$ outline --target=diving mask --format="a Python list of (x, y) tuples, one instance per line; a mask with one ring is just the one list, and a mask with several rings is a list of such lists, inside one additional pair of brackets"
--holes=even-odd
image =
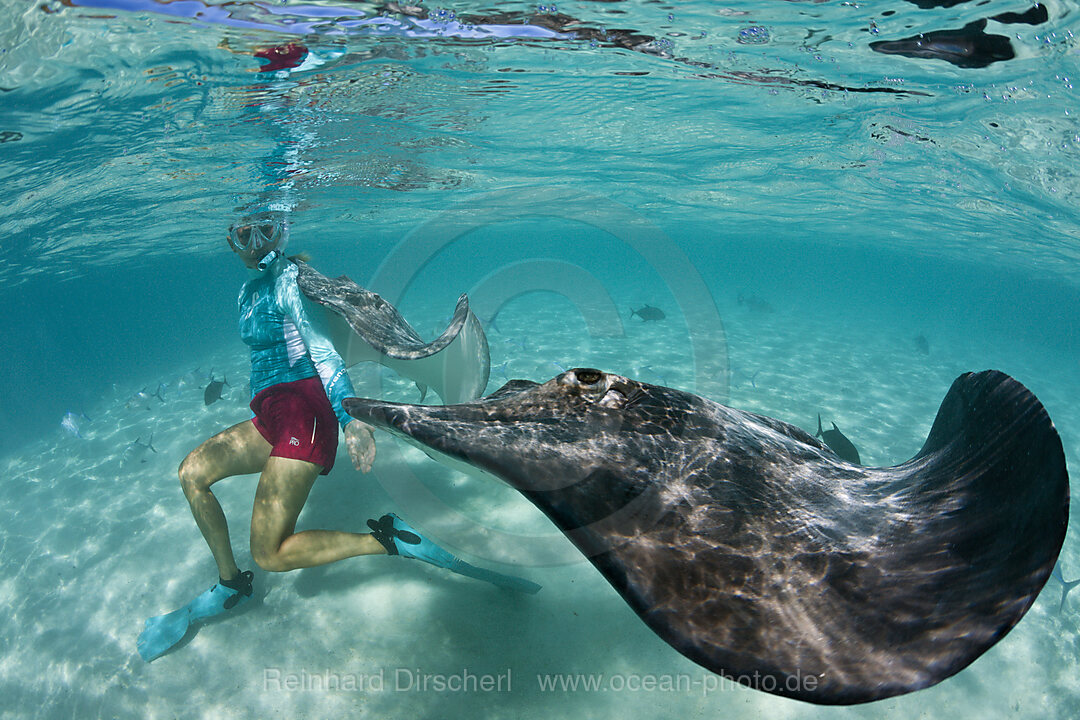
[(249, 216), (229, 227), (228, 241), (231, 248), (238, 254), (254, 261), (259, 261), (273, 252), (283, 249), (289, 237), (289, 227), (286, 218), (279, 213), (265, 212)]

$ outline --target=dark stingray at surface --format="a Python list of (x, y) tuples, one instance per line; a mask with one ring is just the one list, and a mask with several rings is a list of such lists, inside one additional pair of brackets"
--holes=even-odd
[[(1003, 24), (1022, 24), (1036, 26), (1049, 22), (1049, 14), (1044, 4), (1035, 3), (1022, 12), (1005, 12), (971, 22), (958, 29), (946, 29), (927, 32), (899, 40), (883, 40), (870, 43), (870, 48), (876, 52), (900, 55), (911, 58), (940, 59), (962, 68), (984, 68), (996, 62), (1014, 59), (1016, 55), (1011, 39), (1004, 35), (986, 32), (988, 20)], [(908, 0), (922, 9), (945, 8), (966, 4), (969, 0)]]
[(840, 431), (835, 422), (832, 423), (832, 429), (823, 431), (822, 427), (820, 413), (818, 416), (818, 430), (815, 436), (822, 439), (830, 449), (843, 459), (857, 465), (861, 463), (860, 457), (857, 449), (853, 443)]
[(516, 379), (486, 398), (454, 406), (429, 407), (360, 399), (345, 400), (348, 413), (407, 439), (432, 453), (491, 472), (525, 495), (557, 525), (652, 630), (682, 654), (715, 673), (761, 690), (818, 704), (850, 704), (877, 700), (928, 687), (962, 670), (1005, 635), (1020, 620), (1050, 576), (1066, 533), (1069, 487), (1061, 441), (1041, 403), (1017, 381), (997, 371), (962, 374), (947, 393), (923, 449), (911, 460), (890, 468), (860, 467), (844, 461), (803, 430), (781, 421), (731, 408), (691, 394), (589, 369), (575, 369), (540, 385)]
[(875, 41), (870, 43), (870, 48), (879, 53), (900, 55), (912, 58), (923, 58), (943, 60), (961, 68), (983, 68), (995, 62), (1014, 59), (1015, 52), (1008, 37), (984, 32), (987, 20), (979, 20), (961, 28), (928, 32), (904, 39)]

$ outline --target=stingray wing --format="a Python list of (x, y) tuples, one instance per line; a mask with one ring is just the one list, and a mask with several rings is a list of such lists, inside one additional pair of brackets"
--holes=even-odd
[(360, 286), (347, 277), (327, 278), (303, 262), (297, 262), (299, 287), (306, 297), (325, 309), (324, 324), (335, 347), (348, 367), (363, 361), (377, 362), (414, 381), (423, 389), (433, 387), (446, 404), (463, 402), (480, 397), (487, 384), (490, 368), (488, 345), (481, 324), (469, 308), (467, 297), (463, 294), (459, 297), (452, 320), (445, 331), (431, 343), (425, 343), (394, 306), (375, 293)]
[(752, 451), (745, 445), (716, 454), (724, 468), (712, 471), (693, 504), (665, 503), (649, 512), (649, 527), (604, 528), (603, 537), (578, 534), (572, 519), (584, 511), (566, 504), (541, 508), (555, 520), (654, 631), (686, 656), (722, 676), (762, 690), (820, 704), (850, 704), (873, 701), (931, 686), (962, 670), (1003, 637), (1028, 610), (1052, 572), (1064, 539), (1068, 520), (1069, 484), (1061, 440), (1040, 401), (1018, 382), (1000, 372), (991, 371), (958, 377), (944, 400), (924, 448), (914, 459), (894, 468), (860, 468), (828, 459), (814, 445), (769, 448), (774, 465), (756, 480), (740, 483), (733, 467), (762, 467), (737, 453)]

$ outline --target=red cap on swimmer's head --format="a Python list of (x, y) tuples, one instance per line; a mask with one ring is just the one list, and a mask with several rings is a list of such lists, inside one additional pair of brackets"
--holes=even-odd
[(290, 42), (286, 44), (258, 50), (254, 52), (255, 57), (268, 61), (258, 71), (264, 72), (295, 68), (301, 64), (309, 51), (302, 45)]

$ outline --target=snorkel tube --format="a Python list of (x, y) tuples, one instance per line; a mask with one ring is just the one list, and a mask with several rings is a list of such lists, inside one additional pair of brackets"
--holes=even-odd
[(257, 262), (257, 270), (264, 271), (274, 263), (278, 258), (283, 257), (282, 253), (276, 249), (273, 249)]

